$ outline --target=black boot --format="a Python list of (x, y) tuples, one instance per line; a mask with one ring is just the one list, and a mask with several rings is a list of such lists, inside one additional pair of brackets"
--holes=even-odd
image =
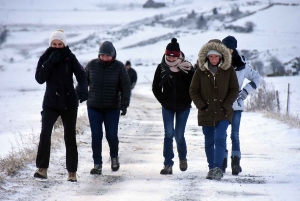
[(222, 172), (225, 173), (226, 172), (227, 164), (227, 158), (224, 158), (223, 161), (222, 168)]
[(232, 171), (232, 175), (238, 175), (241, 171), (242, 173), (242, 168), (240, 166), (240, 158), (236, 156), (232, 156), (231, 159), (232, 159), (231, 164)]

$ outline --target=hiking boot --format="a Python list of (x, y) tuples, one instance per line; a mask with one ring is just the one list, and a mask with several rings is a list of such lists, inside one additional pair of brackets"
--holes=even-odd
[(94, 168), (91, 169), (90, 174), (97, 174), (101, 175), (102, 173), (102, 165), (98, 164), (94, 164)]
[(219, 168), (217, 167), (213, 169), (213, 179), (216, 180), (220, 180), (223, 176), (222, 170)]
[(47, 179), (47, 168), (38, 168), (34, 174), (35, 179), (36, 178)]
[(226, 172), (227, 164), (227, 158), (224, 158), (223, 161), (222, 168), (222, 172), (225, 173)]
[(232, 175), (238, 175), (241, 171), (242, 173), (242, 169), (240, 165), (240, 158), (236, 156), (232, 156), (231, 159), (232, 159), (231, 164), (232, 171)]
[(187, 160), (187, 159), (183, 160), (180, 160), (179, 165), (181, 171), (186, 171), (188, 167)]
[(111, 167), (112, 171), (118, 171), (120, 166), (119, 159), (118, 157), (114, 158), (111, 158)]
[(68, 177), (67, 181), (76, 182), (77, 182), (76, 176), (76, 172), (68, 172)]
[(213, 179), (213, 175), (214, 169), (210, 169), (208, 173), (207, 174), (206, 179), (208, 179), (212, 180)]
[(168, 165), (164, 166), (164, 167), (160, 172), (160, 174), (164, 175), (168, 174), (172, 174), (172, 166)]

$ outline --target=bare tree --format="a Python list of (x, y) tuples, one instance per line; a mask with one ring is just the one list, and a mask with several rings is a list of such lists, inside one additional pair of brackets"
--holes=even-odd
[(8, 35), (8, 31), (5, 27), (1, 27), (3, 28), (0, 28), (0, 45), (5, 42)]
[(187, 18), (190, 19), (194, 19), (196, 16), (196, 14), (194, 10), (192, 10), (192, 12), (187, 15)]
[(198, 29), (202, 29), (206, 27), (207, 22), (204, 18), (202, 14), (197, 21), (197, 27)]
[(246, 32), (249, 33), (253, 31), (255, 26), (256, 25), (252, 22), (249, 21), (245, 23)]
[(285, 69), (281, 61), (278, 60), (277, 57), (273, 56), (270, 59), (270, 66), (272, 70), (274, 75), (277, 76), (281, 76), (285, 75)]
[(264, 63), (260, 60), (255, 60), (251, 62), (251, 67), (258, 72), (261, 76), (265, 76), (264, 69)]
[(242, 13), (239, 9), (239, 6), (236, 5), (236, 6), (232, 8), (231, 12), (228, 14), (232, 17), (235, 18), (239, 18), (238, 17), (243, 14)]
[(218, 13), (217, 8), (213, 8), (212, 13), (213, 11), (213, 15), (218, 15)]

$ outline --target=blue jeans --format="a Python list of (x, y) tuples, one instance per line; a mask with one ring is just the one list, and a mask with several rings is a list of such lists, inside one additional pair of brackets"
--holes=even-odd
[[(231, 156), (236, 156), (240, 158), (241, 158), (240, 144), (239, 135), (240, 124), (242, 113), (242, 111), (234, 111), (234, 114), (232, 119), (231, 130), (231, 134), (232, 148), (232, 152)], [(223, 157), (227, 158), (228, 153), (226, 149), (225, 156)]]
[(218, 122), (216, 126), (202, 126), (203, 133), (205, 137), (205, 151), (207, 159), (209, 169), (212, 169), (216, 167), (222, 168), (223, 158), (224, 158), (224, 154), (226, 147), (226, 131), (228, 127), (230, 122), (227, 120), (222, 120)]
[[(173, 137), (175, 136), (179, 158), (181, 160), (186, 160), (187, 150), (184, 134), (187, 120), (190, 112), (190, 108), (187, 109), (183, 111), (177, 112), (169, 110), (168, 110), (163, 107), (162, 109), (162, 113), (164, 125), (165, 134), (164, 141), (163, 155), (165, 159), (164, 160), (164, 166), (168, 165), (173, 166), (174, 163), (172, 159), (174, 158), (173, 145)], [(174, 116), (176, 117), (175, 126), (175, 130), (174, 127)]]
[(103, 109), (103, 110), (90, 107), (87, 108), (88, 112), (88, 115), (91, 129), (92, 139), (92, 147), (94, 164), (102, 164), (102, 147), (103, 131), (102, 124), (104, 123), (106, 135), (106, 138), (108, 142), (110, 149), (110, 158), (114, 158), (118, 157), (118, 148), (119, 144), (118, 133), (118, 127), (120, 114), (120, 110), (118, 109)]

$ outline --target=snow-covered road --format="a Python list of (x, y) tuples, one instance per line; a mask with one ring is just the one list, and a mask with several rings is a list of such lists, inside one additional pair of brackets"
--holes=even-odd
[[(300, 153), (300, 140), (299, 129), (293, 129), (284, 124), (274, 120), (265, 118), (261, 113), (244, 113), (242, 118), (241, 131), (241, 142), (242, 156), (241, 165), (244, 171), (238, 176), (232, 176), (229, 168), (221, 181), (206, 180), (205, 177), (208, 170), (204, 149), (204, 140), (201, 128), (196, 125), (197, 110), (192, 108), (185, 134), (188, 148), (188, 170), (184, 172), (179, 171), (177, 153), (175, 157), (175, 162), (172, 175), (167, 176), (158, 174), (163, 166), (163, 158), (162, 154), (164, 131), (162, 122), (160, 106), (151, 93), (150, 84), (139, 84), (133, 94), (131, 105), (126, 116), (121, 118), (119, 128), (120, 150), (119, 154), (121, 166), (119, 172), (111, 172), (107, 141), (103, 139), (103, 174), (99, 176), (92, 176), (89, 172), (93, 165), (91, 147), (90, 143), (91, 139), (89, 130), (78, 136), (79, 162), (78, 173), (78, 183), (67, 182), (67, 172), (65, 168), (65, 152), (63, 142), (61, 148), (53, 149), (48, 174), (48, 181), (40, 182), (33, 180), (35, 165), (31, 164), (21, 171), (19, 175), (13, 178), (9, 178), (7, 183), (3, 187), (0, 199), (5, 200), (145, 200), (250, 200), (298, 200), (300, 196)], [(147, 96), (141, 95), (139, 91), (150, 92)], [(176, 153), (176, 143), (173, 148)]]

